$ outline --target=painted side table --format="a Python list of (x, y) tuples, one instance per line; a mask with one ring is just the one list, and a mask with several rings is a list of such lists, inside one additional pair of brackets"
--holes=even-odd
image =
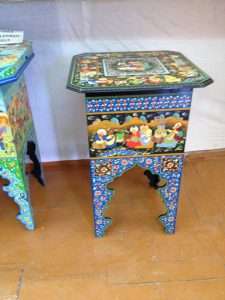
[(113, 194), (112, 190), (108, 189), (107, 185), (123, 173), (137, 164), (145, 169), (145, 174), (150, 178), (150, 184), (156, 187), (160, 177), (166, 181), (166, 185), (158, 189), (163, 200), (167, 212), (159, 217), (165, 228), (165, 233), (174, 233), (175, 229), (184, 152), (193, 88), (204, 87), (212, 83), (212, 79), (180, 53), (168, 51), (152, 51), (150, 52), (93, 53), (81, 54), (73, 57), (67, 87), (77, 92), (85, 93), (89, 143), (95, 230), (96, 237), (103, 237), (106, 229), (111, 223), (111, 219), (104, 216), (105, 211)]
[(3, 191), (7, 192), (9, 196), (13, 198), (15, 202), (19, 205), (20, 211), (17, 217), (25, 226), (28, 230), (34, 230), (34, 222), (30, 200), (30, 195), (28, 177), (26, 170), (27, 154), (32, 161), (34, 166), (31, 172), (43, 186), (44, 184), (42, 169), (39, 158), (39, 151), (31, 112), (28, 100), (27, 90), (23, 73), (33, 56), (32, 44), (26, 41), (18, 44), (0, 46), (0, 173), (1, 177), (8, 180), (9, 184), (3, 186)]

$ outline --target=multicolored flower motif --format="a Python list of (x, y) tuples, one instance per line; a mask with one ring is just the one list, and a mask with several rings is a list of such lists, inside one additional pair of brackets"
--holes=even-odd
[(131, 90), (147, 90), (161, 88), (166, 88), (172, 86), (180, 88), (189, 86), (194, 87), (205, 85), (212, 81), (210, 77), (199, 69), (180, 53), (168, 51), (150, 51), (142, 52), (97, 53), (86, 53), (75, 56), (72, 62), (68, 86), (70, 88), (80, 92), (96, 91)]
[(178, 168), (179, 170), (179, 165), (180, 161), (179, 158), (172, 158), (164, 157), (162, 161), (162, 172), (177, 172)]
[(95, 176), (107, 176), (105, 175), (109, 176), (112, 175), (112, 164), (110, 162), (106, 163), (107, 162), (100, 162), (102, 163), (97, 163), (95, 167)]

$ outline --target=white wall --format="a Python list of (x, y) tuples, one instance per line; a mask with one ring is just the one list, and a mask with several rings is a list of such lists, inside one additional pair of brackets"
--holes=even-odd
[(214, 79), (215, 83), (203, 89), (195, 89), (187, 142), (185, 151), (203, 150), (221, 148), (225, 148), (225, 122), (224, 118), (225, 100), (225, 0), (156, 0), (82, 0), (58, 0), (46, 1), (45, 0), (20, 3), (0, 3), (0, 28), (7, 29), (24, 30), (26, 39), (33, 41), (33, 46), (36, 56), (26, 72), (26, 76), (32, 109), (43, 162), (70, 159), (79, 159), (88, 157), (86, 125), (84, 103), (84, 96), (66, 89), (66, 84), (71, 58), (75, 54), (94, 51), (155, 50), (162, 49), (180, 51), (205, 71)]

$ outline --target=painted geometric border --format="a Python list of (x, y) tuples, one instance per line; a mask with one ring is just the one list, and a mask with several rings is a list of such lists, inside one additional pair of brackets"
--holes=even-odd
[(186, 108), (190, 108), (191, 106), (192, 95), (191, 91), (186, 93), (181, 93), (173, 95), (169, 94), (134, 96), (107, 97), (92, 97), (94, 98), (88, 97), (86, 99), (86, 113), (104, 112), (108, 112), (119, 111), (123, 112), (127, 111), (148, 110), (171, 109)]

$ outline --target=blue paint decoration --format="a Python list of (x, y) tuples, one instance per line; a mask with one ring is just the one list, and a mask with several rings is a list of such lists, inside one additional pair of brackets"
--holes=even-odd
[(103, 237), (108, 226), (112, 223), (111, 219), (104, 216), (114, 192), (106, 187), (118, 176), (121, 176), (125, 171), (138, 165), (157, 177), (166, 181), (166, 185), (158, 189), (167, 212), (159, 217), (165, 228), (166, 233), (171, 234), (175, 232), (180, 186), (188, 124), (192, 98), (192, 93), (194, 88), (204, 87), (212, 83), (212, 79), (189, 60), (182, 53), (171, 51), (141, 51), (137, 52), (86, 53), (73, 56), (67, 86), (71, 90), (86, 94), (86, 107), (90, 161), (95, 234), (96, 237)]

